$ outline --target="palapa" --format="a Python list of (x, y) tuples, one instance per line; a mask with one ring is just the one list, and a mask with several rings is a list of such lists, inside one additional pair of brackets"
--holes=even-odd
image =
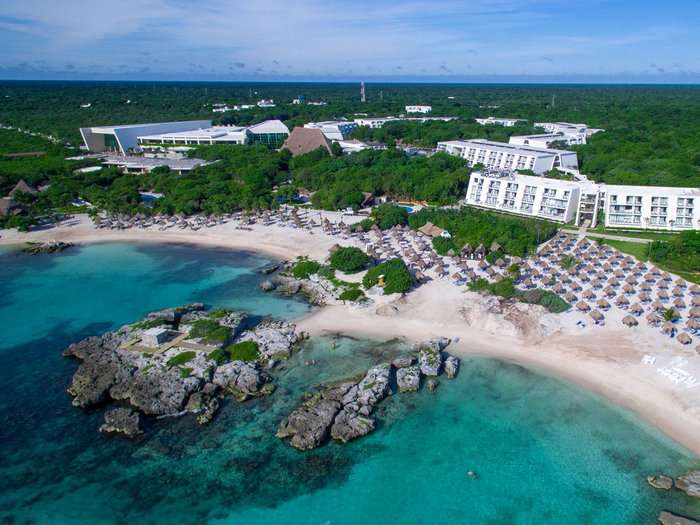
[(677, 341), (684, 345), (688, 345), (692, 343), (692, 339), (687, 333), (683, 332), (681, 332), (676, 336)]
[(638, 322), (636, 318), (631, 315), (627, 315), (622, 319), (622, 323), (626, 326), (631, 327), (637, 326)]

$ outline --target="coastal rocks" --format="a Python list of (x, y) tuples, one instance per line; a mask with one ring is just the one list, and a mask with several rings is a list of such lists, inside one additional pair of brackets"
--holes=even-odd
[(240, 341), (245, 341), (249, 340), (257, 343), (260, 354), (260, 361), (286, 359), (290, 357), (293, 345), (297, 342), (296, 327), (294, 324), (284, 321), (270, 320), (266, 320), (257, 325), (252, 331), (247, 332), (241, 336)]
[(669, 491), (672, 488), (674, 483), (672, 478), (664, 475), (657, 475), (655, 476), (649, 476), (646, 478), (649, 485), (656, 489)]
[(351, 409), (357, 405), (357, 410), (365, 415), (369, 415), (376, 404), (385, 398), (389, 391), (389, 384), (391, 367), (388, 363), (384, 363), (369, 369), (366, 375), (357, 386), (357, 397), (349, 403)]
[(28, 242), (27, 247), (22, 250), (33, 255), (59, 253), (75, 245), (71, 242), (55, 241), (40, 242), (42, 243), (32, 242)]
[(292, 412), (280, 425), (276, 435), (280, 438), (290, 438), (290, 445), (300, 450), (309, 450), (320, 446), (328, 437), (330, 428), (341, 406), (339, 402), (316, 395), (305, 401), (303, 405)]
[(279, 276), (275, 283), (276, 289), (278, 293), (284, 296), (292, 296), (297, 294), (301, 292), (302, 285), (301, 281), (292, 278)]
[(658, 521), (663, 525), (700, 525), (700, 522), (698, 521), (680, 516), (667, 511), (662, 511), (659, 516)]
[(259, 288), (263, 291), (268, 292), (272, 291), (275, 289), (275, 285), (271, 280), (265, 279), (267, 280), (263, 280), (259, 285)]
[(399, 368), (396, 373), (397, 384), (400, 392), (417, 391), (420, 386), (420, 381), (421, 375), (420, 368), (416, 366), (409, 366), (405, 368)]
[(264, 275), (268, 275), (273, 273), (277, 271), (281, 268), (282, 264), (273, 263), (263, 267), (258, 270), (260, 274)]
[(683, 476), (678, 477), (675, 482), (675, 486), (689, 496), (698, 498), (700, 495), (700, 470), (696, 470), (688, 473)]
[(405, 355), (395, 358), (391, 363), (393, 367), (399, 369), (408, 367), (414, 364), (416, 360), (413, 356)]
[(349, 441), (368, 434), (375, 429), (375, 425), (374, 420), (345, 408), (338, 413), (331, 428), (331, 437), (335, 440), (345, 443)]
[(171, 323), (179, 323), (184, 315), (194, 312), (204, 311), (204, 303), (190, 303), (192, 304), (187, 304), (176, 307), (164, 309), (147, 314), (146, 318), (150, 320), (159, 319)]
[(440, 349), (428, 346), (429, 347), (424, 347), (419, 350), (418, 361), (421, 373), (428, 376), (435, 376), (439, 375), (442, 367), (442, 357)]
[(457, 375), (460, 365), (460, 361), (457, 357), (453, 356), (448, 356), (444, 362), (444, 370), (446, 375), (449, 379), (453, 379)]
[(140, 418), (138, 413), (131, 409), (127, 408), (116, 408), (106, 412), (104, 416), (105, 423), (99, 427), (99, 431), (103, 433), (114, 434), (121, 434), (128, 438), (133, 438), (143, 433), (140, 427)]
[(429, 379), (426, 384), (426, 386), (429, 392), (434, 392), (437, 388), (439, 386), (439, 382), (435, 379)]
[(78, 407), (87, 407), (94, 406), (103, 402), (107, 399), (110, 390), (114, 385), (127, 383), (131, 378), (136, 367), (135, 359), (131, 356), (120, 354), (113, 350), (106, 350), (102, 352), (96, 352), (94, 344), (98, 338), (94, 338), (89, 343), (67, 350), (73, 355), (83, 355), (84, 362), (80, 365), (75, 373), (68, 391), (73, 397), (72, 405)]
[(184, 410), (198, 415), (196, 421), (201, 425), (209, 423), (213, 418), (219, 407), (219, 401), (213, 396), (203, 390), (193, 393), (188, 400)]
[(234, 395), (238, 400), (244, 400), (250, 397), (260, 395), (264, 384), (270, 381), (271, 378), (266, 374), (258, 369), (253, 365), (240, 361), (235, 361), (218, 366), (215, 371), (212, 382), (215, 385)]

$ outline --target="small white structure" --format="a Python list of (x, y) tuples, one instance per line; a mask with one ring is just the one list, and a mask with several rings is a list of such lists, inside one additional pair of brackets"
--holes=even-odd
[(360, 126), (367, 126), (371, 128), (380, 128), (387, 123), (393, 122), (408, 121), (418, 122), (439, 121), (447, 122), (450, 121), (455, 120), (459, 117), (398, 117), (389, 116), (385, 117), (363, 117), (354, 119), (355, 123)]
[(578, 160), (575, 152), (569, 151), (508, 144), (481, 139), (463, 140), (438, 142), (436, 149), (465, 159), (468, 165), (473, 166), (479, 164), (489, 168), (512, 170), (530, 170), (537, 174), (542, 174), (556, 168), (578, 169)]
[(586, 144), (586, 139), (596, 133), (605, 131), (603, 129), (589, 128), (586, 124), (561, 122), (534, 122), (534, 127), (543, 128), (547, 133), (554, 134), (561, 134), (570, 138), (580, 140), (579, 144)]
[(141, 343), (145, 346), (155, 348), (167, 342), (172, 339), (172, 331), (163, 327), (156, 327), (154, 328), (150, 328), (143, 331), (141, 337)]
[(476, 122), (482, 125), (498, 125), (506, 127), (512, 127), (519, 123), (523, 123), (527, 122), (527, 119), (509, 118), (500, 118), (491, 116), (486, 118), (475, 118)]
[(428, 114), (432, 112), (432, 106), (428, 105), (408, 105), (404, 107), (406, 113), (417, 113)]
[(273, 99), (262, 99), (257, 102), (257, 106), (263, 108), (274, 107), (276, 106)]
[(95, 152), (117, 151), (124, 155), (130, 150), (138, 150), (138, 137), (146, 135), (176, 132), (211, 127), (211, 120), (195, 120), (187, 121), (109, 126), (85, 127), (79, 129), (87, 150)]
[(572, 221), (576, 218), (579, 193), (579, 183), (542, 177), (516, 174), (509, 170), (484, 170), (471, 174), (465, 202), (469, 205), (564, 223)]
[(547, 134), (541, 134), (517, 136), (511, 136), (509, 139), (509, 144), (538, 147), (539, 148), (548, 148), (554, 143), (563, 143), (569, 146), (573, 145), (584, 144), (586, 143), (586, 134), (573, 136), (560, 133), (549, 133)]
[(326, 121), (322, 122), (312, 122), (304, 124), (304, 128), (315, 129), (320, 129), (327, 139), (339, 141), (348, 139), (352, 133), (353, 130), (358, 127), (358, 123), (351, 121)]
[(254, 125), (245, 127), (235, 126), (211, 126), (167, 133), (161, 133), (149, 135), (141, 135), (136, 138), (140, 147), (160, 145), (244, 144), (259, 142), (271, 144), (281, 143), (289, 134), (288, 127), (278, 120), (268, 120)]

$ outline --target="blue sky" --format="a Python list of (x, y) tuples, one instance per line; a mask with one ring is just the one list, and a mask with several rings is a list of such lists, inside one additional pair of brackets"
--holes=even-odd
[(0, 78), (220, 80), (270, 80), (503, 81), (700, 82), (700, 0), (444, 0), (426, 1), (344, 0), (0, 0)]

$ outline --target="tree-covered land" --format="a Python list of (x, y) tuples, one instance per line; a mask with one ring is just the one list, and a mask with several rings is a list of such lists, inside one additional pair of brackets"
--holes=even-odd
[(649, 249), (649, 257), (653, 262), (675, 271), (681, 270), (695, 274), (696, 280), (700, 274), (700, 231), (688, 231), (683, 232), (671, 241), (653, 241)]
[(494, 241), (500, 245), (504, 253), (517, 256), (522, 256), (534, 253), (537, 245), (553, 236), (557, 230), (557, 226), (546, 221), (496, 214), (468, 207), (463, 207), (458, 210), (440, 209), (423, 209), (409, 216), (409, 226), (415, 230), (430, 222), (448, 231), (452, 238), (445, 241), (440, 241), (436, 248), (445, 253), (450, 249), (461, 250), (467, 243), (474, 249), (481, 243), (488, 249)]

